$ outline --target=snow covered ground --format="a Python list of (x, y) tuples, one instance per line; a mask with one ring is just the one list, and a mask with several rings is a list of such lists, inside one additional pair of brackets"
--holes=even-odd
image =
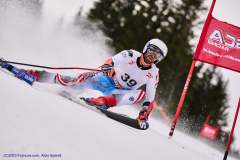
[[(150, 160), (164, 159), (175, 160), (173, 159), (206, 160), (218, 160), (224, 158), (222, 153), (193, 138), (183, 134), (176, 130), (173, 139), (168, 139), (168, 135), (169, 127), (157, 120), (150, 119), (150, 129), (143, 131), (134, 129), (114, 121), (102, 115), (56, 95), (30, 87), (23, 82), (0, 71), (0, 93), (1, 97), (0, 114), (0, 124), (1, 128), (0, 137), (0, 160), (17, 159), (44, 159), (44, 156), (50, 156), (45, 158), (52, 159), (75, 160), (75, 159), (104, 160), (117, 159), (115, 160), (130, 159), (136, 159), (141, 160), (152, 159)], [(127, 113), (132, 116), (136, 115), (136, 109), (130, 106), (123, 106), (114, 110), (117, 111)], [(25, 156), (36, 156), (34, 157), (23, 157)], [(11, 158), (8, 156), (16, 156)], [(233, 159), (229, 157), (229, 160)]]
[[(169, 126), (157, 120), (150, 117), (150, 128), (146, 131), (142, 131), (131, 128), (110, 119), (102, 115), (49, 92), (51, 88), (49, 85), (36, 84), (33, 88), (19, 80), (0, 71), (0, 160), (6, 160), (27, 159), (31, 160), (38, 159), (51, 159), (74, 160), (78, 159), (95, 160), (108, 160), (112, 159), (119, 160), (131, 159), (146, 160), (157, 160), (161, 159), (168, 160), (182, 159), (193, 160), (218, 160), (223, 158), (223, 153), (212, 148), (205, 143), (184, 134), (176, 129), (173, 139), (168, 139)], [(24, 14), (17, 18), (20, 14), (14, 9), (7, 12), (1, 13), (0, 22), (1, 27), (0, 32), (0, 57), (4, 57), (8, 60), (61, 67), (62, 66), (75, 66), (96, 68), (112, 51), (105, 44), (105, 37), (99, 32), (88, 34), (82, 33), (80, 38), (72, 32), (51, 25), (40, 23), (33, 19), (26, 18)], [(123, 106), (114, 109), (115, 111), (124, 113), (134, 117), (137, 115), (137, 110), (132, 106)], [(39, 90), (39, 88), (45, 88), (45, 90)], [(228, 160), (234, 160), (229, 157)]]

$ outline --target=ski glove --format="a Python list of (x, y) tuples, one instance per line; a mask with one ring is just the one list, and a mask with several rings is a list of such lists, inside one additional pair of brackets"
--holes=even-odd
[(112, 77), (113, 75), (113, 71), (114, 73), (113, 69), (113, 65), (111, 64), (103, 64), (101, 67), (101, 69), (102, 73), (106, 76)]
[(138, 118), (136, 119), (143, 121), (147, 121), (148, 119), (148, 111), (146, 106), (144, 107), (143, 107), (139, 113)]

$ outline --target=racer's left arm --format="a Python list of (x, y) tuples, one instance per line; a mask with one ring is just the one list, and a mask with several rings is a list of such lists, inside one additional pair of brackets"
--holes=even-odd
[(142, 105), (142, 108), (137, 118), (139, 120), (148, 120), (148, 117), (152, 111), (154, 106), (154, 101), (156, 89), (158, 84), (158, 80), (159, 78), (158, 73), (156, 76), (149, 80), (148, 85), (147, 83), (146, 88), (145, 99)]

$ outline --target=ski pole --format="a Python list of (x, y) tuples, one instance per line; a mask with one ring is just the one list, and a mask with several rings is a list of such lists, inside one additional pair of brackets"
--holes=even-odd
[(58, 69), (62, 70), (75, 69), (83, 70), (96, 71), (101, 71), (100, 69), (82, 68), (84, 67), (52, 67), (40, 65), (31, 64), (25, 63), (15, 62), (11, 61), (3, 60), (0, 59), (0, 62), (4, 62), (12, 64), (14, 64), (28, 66), (41, 68), (50, 69)]

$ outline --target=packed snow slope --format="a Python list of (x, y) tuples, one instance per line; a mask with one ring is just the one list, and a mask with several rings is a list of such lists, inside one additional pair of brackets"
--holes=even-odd
[[(54, 159), (73, 160), (79, 159), (100, 160), (110, 160), (114, 159), (118, 160), (129, 159), (133, 159), (144, 160), (148, 159), (155, 160), (163, 159), (168, 160), (182, 159), (193, 160), (217, 160), (222, 159), (223, 153), (211, 148), (205, 144), (176, 130), (173, 139), (168, 139), (168, 135), (169, 127), (157, 120), (150, 118), (150, 128), (145, 131), (134, 129), (114, 121), (106, 117), (101, 114), (88, 109), (83, 106), (74, 103), (57, 95), (53, 94), (48, 91), (38, 90), (39, 86), (33, 88), (21, 81), (0, 71), (0, 93), (1, 97), (0, 114), (0, 124), (1, 128), (0, 137), (0, 160), (17, 159), (24, 155), (38, 155), (38, 157), (26, 157), (23, 159), (44, 159), (42, 154), (50, 156), (52, 154), (59, 155)], [(114, 110), (118, 112), (126, 113), (132, 116), (136, 116), (137, 112), (132, 106), (122, 106)], [(17, 157), (9, 158), (9, 154), (16, 154)], [(52, 88), (48, 84), (45, 88)]]

